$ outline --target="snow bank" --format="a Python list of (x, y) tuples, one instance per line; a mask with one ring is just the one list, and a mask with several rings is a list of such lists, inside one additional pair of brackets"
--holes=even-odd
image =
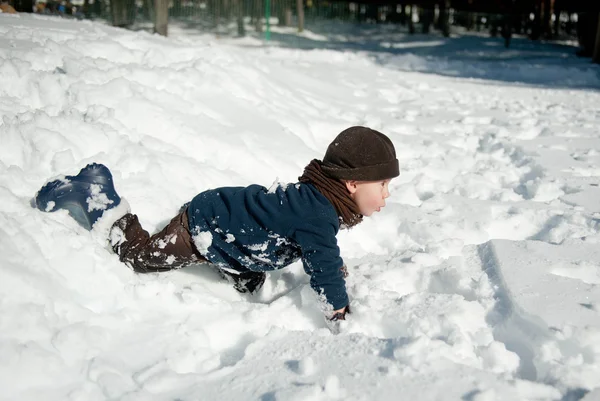
[[(594, 245), (600, 241), (596, 192), (600, 182), (600, 142), (598, 132), (600, 93), (562, 88), (589, 88), (599, 84), (597, 75), (586, 73), (571, 87), (561, 64), (537, 59), (544, 71), (532, 86), (505, 78), (506, 64), (485, 63), (485, 80), (467, 80), (473, 59), (453, 60), (458, 75), (413, 67), (432, 64), (427, 57), (446, 57), (442, 46), (421, 46), (431, 53), (384, 60), (374, 51), (354, 53), (352, 47), (331, 46), (332, 38), (319, 33), (298, 38), (320, 42), (318, 50), (304, 50), (283, 41), (273, 47), (247, 40), (240, 43), (203, 36), (172, 39), (120, 30), (91, 23), (22, 15), (1, 17), (0, 56), (0, 356), (0, 386), (3, 399), (88, 400), (206, 399), (313, 400), (397, 400), (400, 393), (406, 399), (533, 400), (579, 399), (598, 386), (597, 261)], [(80, 228), (65, 212), (43, 213), (30, 207), (30, 199), (48, 178), (73, 173), (94, 160), (112, 169), (116, 188), (150, 232), (158, 230), (197, 192), (219, 186), (294, 182), (310, 159), (322, 156), (328, 142), (343, 129), (357, 123), (387, 132), (396, 144), (402, 173), (391, 185), (392, 196), (384, 210), (351, 231), (340, 233), (339, 242), (350, 273), (348, 284), (354, 314), (332, 332), (321, 313), (300, 264), (270, 275), (262, 291), (254, 296), (240, 294), (205, 264), (159, 275), (135, 275), (107, 250), (105, 240)], [(470, 41), (470, 55), (489, 48), (481, 41)], [(513, 63), (523, 72), (531, 62), (514, 57)], [(376, 40), (393, 43), (383, 26)], [(580, 61), (566, 60), (568, 69)], [(496, 242), (491, 238), (525, 242)]]
[(590, 244), (580, 240), (572, 240), (559, 246), (540, 242), (529, 241), (513, 242), (495, 240), (479, 247), (484, 270), (497, 288), (498, 303), (496, 307), (496, 320), (504, 321), (501, 335), (507, 345), (520, 352), (523, 369), (528, 369), (524, 373), (532, 378), (552, 382), (559, 382), (575, 387), (593, 388), (597, 386), (600, 369), (596, 364), (600, 354), (600, 287), (600, 251), (597, 244)]

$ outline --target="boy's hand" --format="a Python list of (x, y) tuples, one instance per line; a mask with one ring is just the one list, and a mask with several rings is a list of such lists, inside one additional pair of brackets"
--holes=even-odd
[(344, 308), (334, 311), (334, 313), (330, 320), (331, 321), (345, 320), (345, 317), (346, 313), (351, 313), (350, 310), (349, 306), (344, 307)]

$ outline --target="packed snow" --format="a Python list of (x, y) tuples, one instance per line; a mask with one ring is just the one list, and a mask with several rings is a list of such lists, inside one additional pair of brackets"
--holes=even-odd
[[(573, 55), (575, 48), (515, 38), (507, 51), (499, 38), (468, 35), (451, 38), (403, 34), (386, 26), (338, 24), (335, 35), (316, 29), (302, 35), (276, 28), (271, 42), (196, 34), (174, 27), (171, 38), (111, 28), (100, 24), (24, 15), (0, 15), (0, 272), (0, 400), (400, 400), (595, 400), (600, 396), (600, 69)], [(197, 192), (222, 186), (295, 182), (310, 159), (322, 157), (327, 145), (340, 131), (352, 125), (365, 125), (390, 135), (396, 146), (402, 174), (389, 185), (392, 195), (383, 211), (338, 238), (350, 274), (347, 280), (353, 314), (332, 326), (325, 318), (300, 263), (271, 274), (258, 295), (240, 294), (212, 268), (201, 264), (162, 274), (136, 275), (110, 252), (104, 235), (82, 229), (64, 210), (48, 214), (31, 207), (30, 200), (49, 178), (76, 173), (89, 162), (103, 163), (112, 170), (116, 187), (149, 232), (159, 231)], [(90, 207), (106, 206), (102, 199), (91, 199)]]

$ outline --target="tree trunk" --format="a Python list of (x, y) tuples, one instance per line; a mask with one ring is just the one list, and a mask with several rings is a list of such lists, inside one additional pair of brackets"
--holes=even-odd
[(465, 27), (467, 31), (471, 31), (474, 28), (475, 24), (475, 15), (473, 12), (469, 11), (468, 10), (466, 18), (466, 22)]
[(156, 16), (154, 28), (155, 33), (157, 33), (163, 36), (168, 36), (168, 14), (169, 0), (155, 0), (155, 14)]
[(275, 0), (274, 5), (275, 7), (278, 20), (278, 25), (281, 26), (286, 26), (285, 14), (286, 12), (285, 1), (283, 0)]
[[(144, 12), (145, 10), (144, 16), (150, 21), (155, 21), (155, 9), (154, 0), (145, 0), (143, 1), (144, 7)], [(100, 3), (99, 0), (95, 0), (94, 4)]]
[(400, 6), (400, 15), (399, 20), (401, 25), (405, 26), (407, 21), (406, 5), (403, 3), (401, 3)]
[(449, 37), (450, 35), (449, 11), (450, 5), (450, 0), (442, 0), (440, 4), (438, 22), (439, 27), (442, 32), (444, 37)]
[(110, 0), (110, 7), (113, 25), (119, 27), (125, 27), (130, 26), (133, 22), (133, 7), (135, 7), (134, 3), (128, 0)]
[(515, 18), (518, 14), (515, 9), (515, 5), (514, 1), (510, 1), (507, 8), (503, 16), (502, 31), (502, 35), (505, 41), (505, 48), (509, 48), (511, 42)]
[(532, 28), (530, 38), (534, 40), (540, 39), (542, 26), (541, 17), (541, 3), (545, 0), (537, 0), (537, 3), (535, 4), (534, 19), (532, 22)]
[[(223, 9), (224, 17), (228, 23), (229, 22), (230, 22), (233, 16), (233, 1), (236, 1), (234, 0), (223, 0), (224, 4), (224, 11)], [(237, 19), (237, 15), (236, 13), (236, 17)]]
[(213, 24), (214, 28), (218, 31), (219, 23), (220, 25), (221, 13), (221, 1), (219, 0), (213, 0), (212, 3), (214, 5), (213, 10)]
[(423, 7), (420, 11), (420, 19), (422, 31), (423, 34), (428, 34), (430, 31), (431, 21), (432, 23), (433, 18), (431, 10), (424, 8)]
[(297, 0), (296, 2), (297, 6), (298, 26), (298, 32), (303, 32), (304, 28), (304, 11), (303, 0)]
[[(14, 7), (15, 11), (20, 12), (31, 13), (33, 12), (34, 0), (18, 0), (13, 2)], [(4, 0), (0, 1), (0, 2), (4, 2)]]
[(245, 36), (244, 15), (243, 4), (243, 0), (236, 0), (236, 14), (237, 18), (238, 36), (242, 37)]
[(595, 44), (593, 56), (592, 62), (600, 64), (600, 14), (599, 12), (597, 23)]
[(567, 11), (568, 17), (568, 19), (566, 23), (565, 30), (568, 35), (571, 35), (572, 30), (573, 26), (572, 15), (573, 15), (571, 12)]
[(543, 0), (543, 7), (542, 14), (543, 12), (542, 23), (542, 35), (547, 38), (552, 38), (552, 33), (551, 18), (553, 11), (553, 0)]
[(84, 0), (83, 9), (82, 11), (86, 19), (89, 19), (91, 15), (89, 0)]
[(253, 5), (254, 3), (254, 8), (253, 15), (255, 25), (255, 29), (258, 33), (262, 33), (263, 31), (262, 20), (263, 10), (262, 5), (262, 1), (260, 0), (254, 0)]
[(411, 34), (415, 34), (415, 28), (413, 18), (413, 13), (416, 6), (412, 5), (409, 5), (409, 11), (407, 17), (408, 18), (409, 32)]
[(593, 59), (595, 49), (597, 32), (599, 22), (597, 19), (599, 15), (595, 12), (582, 12), (578, 14), (577, 27), (577, 31), (580, 49), (577, 53), (578, 56), (583, 57), (592, 57)]
[(562, 10), (560, 9), (555, 9), (555, 18), (553, 32), (556, 37), (559, 37), (560, 35), (561, 22), (560, 19), (562, 12)]
[(183, 14), (182, 5), (182, 0), (173, 0), (173, 6), (172, 15), (175, 16), (180, 16)]

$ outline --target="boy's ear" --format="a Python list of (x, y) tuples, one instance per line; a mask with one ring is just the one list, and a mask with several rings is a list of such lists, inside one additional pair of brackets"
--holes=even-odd
[(357, 181), (353, 180), (349, 181), (344, 181), (346, 187), (350, 193), (350, 194), (354, 194), (357, 190)]

